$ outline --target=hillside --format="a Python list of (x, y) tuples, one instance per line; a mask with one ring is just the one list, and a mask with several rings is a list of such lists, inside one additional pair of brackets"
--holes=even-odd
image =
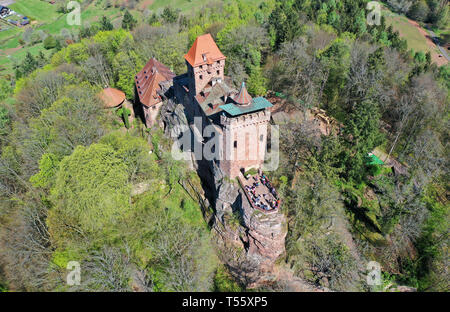
[[(429, 291), (448, 292), (449, 167), (448, 132), (450, 66), (433, 62), (433, 49), (418, 29), (402, 17), (390, 14), (380, 26), (367, 24), (367, 0), (321, 0), (129, 1), (109, 0), (83, 1), (81, 17), (85, 24), (67, 29), (63, 0), (52, 4), (36, 0), (17, 0), (9, 6), (30, 16), (30, 25), (0, 32), (2, 74), (0, 80), (0, 291), (23, 292), (163, 292), (348, 291), (362, 292)], [(368, 282), (368, 273), (376, 262), (380, 279), (373, 283)], [(82, 268), (79, 282), (68, 271), (76, 263)], [(218, 152), (222, 144), (229, 148), (222, 155)]]

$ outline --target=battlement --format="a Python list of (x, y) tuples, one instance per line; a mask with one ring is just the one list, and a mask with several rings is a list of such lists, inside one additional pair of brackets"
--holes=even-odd
[(240, 127), (247, 125), (259, 123), (267, 123), (270, 119), (270, 111), (263, 110), (257, 112), (246, 114), (240, 116), (234, 117), (229, 117), (224, 114), (220, 115), (220, 124), (225, 127), (229, 128), (233, 128)]

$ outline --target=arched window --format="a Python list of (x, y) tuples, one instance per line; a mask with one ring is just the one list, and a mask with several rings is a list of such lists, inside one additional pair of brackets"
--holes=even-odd
[(237, 148), (237, 141), (235, 139), (234, 144), (234, 148)]

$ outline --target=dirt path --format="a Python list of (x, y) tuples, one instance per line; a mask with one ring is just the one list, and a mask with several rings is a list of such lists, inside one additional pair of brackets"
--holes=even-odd
[(428, 32), (424, 29), (415, 21), (408, 19), (407, 19), (409, 23), (413, 26), (425, 37), (427, 45), (429, 46), (431, 50), (433, 50), (431, 54), (432, 58), (432, 61), (436, 63), (439, 66), (445, 65), (449, 62), (448, 61), (444, 56), (439, 57), (440, 53), (434, 52), (434, 50), (438, 49), (438, 48), (430, 36)]

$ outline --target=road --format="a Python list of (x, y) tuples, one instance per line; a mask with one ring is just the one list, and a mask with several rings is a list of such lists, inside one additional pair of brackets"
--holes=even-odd
[(433, 41), (439, 49), (442, 55), (449, 61), (450, 61), (450, 58), (445, 48), (440, 45), (439, 38), (433, 31), (427, 28), (427, 30), (430, 34), (432, 38)]

